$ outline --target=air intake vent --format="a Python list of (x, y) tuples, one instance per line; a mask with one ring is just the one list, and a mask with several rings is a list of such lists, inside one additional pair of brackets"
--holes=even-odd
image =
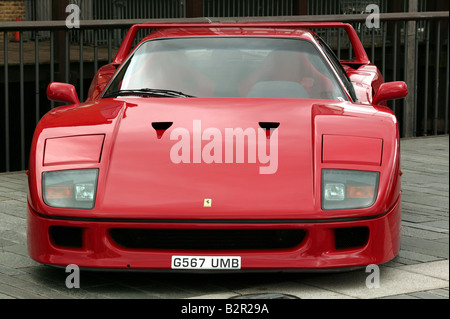
[(51, 241), (55, 246), (71, 248), (82, 248), (83, 243), (82, 240), (82, 228), (77, 227), (55, 226), (51, 226), (49, 229), (49, 234)]
[(198, 229), (194, 230), (178, 229), (110, 229), (111, 238), (119, 245), (125, 248), (138, 249), (167, 249), (200, 250), (231, 250), (254, 249), (283, 249), (295, 247), (301, 243), (305, 237), (305, 231), (300, 229), (288, 230), (279, 229), (261, 230), (248, 229), (238, 230), (210, 229)]
[(361, 247), (366, 245), (369, 237), (369, 227), (350, 227), (348, 228), (339, 228), (334, 230), (335, 236), (335, 249), (345, 249), (356, 248)]

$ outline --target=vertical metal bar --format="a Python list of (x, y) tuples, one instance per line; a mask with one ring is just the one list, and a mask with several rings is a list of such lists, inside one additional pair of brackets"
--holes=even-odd
[[(393, 50), (394, 48), (393, 57), (394, 61), (393, 62), (393, 81), (396, 81), (397, 79), (397, 54), (398, 38), (397, 34), (398, 30), (398, 24), (396, 21), (394, 24), (394, 41)], [(392, 102), (393, 112), (396, 113), (396, 100), (393, 100)]]
[(416, 137), (417, 135), (417, 119), (418, 121), (417, 114), (417, 104), (418, 106), (417, 99), (418, 78), (418, 57), (419, 53), (418, 46), (418, 29), (419, 31), (418, 25), (416, 25), (415, 36), (415, 46), (414, 50), (415, 54), (414, 63), (414, 75), (415, 73), (414, 80), (414, 102), (413, 117), (414, 115), (413, 122), (413, 136)]
[(439, 85), (440, 53), (440, 26), (441, 24), (439, 20), (437, 23), (437, 30), (436, 35), (437, 33), (436, 50), (436, 62), (435, 83), (435, 90), (434, 121), (434, 127), (433, 131), (434, 135), (438, 135), (438, 113), (439, 103), (438, 105), (439, 97)]
[(371, 29), (371, 36), (372, 34), (371, 41), (371, 55), (372, 63), (375, 63), (375, 29), (373, 26)]
[[(408, 57), (408, 22), (406, 21), (403, 23), (404, 27), (404, 66), (403, 64), (404, 70), (404, 81), (408, 82), (407, 81), (407, 77)], [(407, 99), (403, 99), (403, 118), (402, 122), (403, 128), (402, 133), (403, 131), (403, 137), (406, 137), (407, 133), (407, 103)]]
[(161, 18), (161, 10), (160, 3), (156, 1), (152, 4), (151, 5), (148, 1), (144, 1), (144, 5), (145, 11), (143, 12), (150, 12), (150, 9), (151, 11), (153, 6), (154, 8), (154, 17), (159, 18)]
[(348, 47), (349, 45), (348, 50), (348, 59), (351, 60), (352, 58), (352, 45), (350, 39), (348, 42)]
[(70, 32), (66, 30), (65, 33), (65, 49), (66, 47), (65, 54), (65, 82), (68, 83), (69, 83), (70, 76), (69, 78), (70, 66)]
[[(405, 52), (404, 61), (405, 81), (408, 86), (414, 90), (417, 73), (415, 61), (416, 38), (418, 23), (415, 19), (405, 21)], [(403, 130), (403, 137), (414, 137), (414, 119), (415, 109), (414, 111), (415, 103), (415, 96), (412, 92), (404, 99)], [(412, 13), (417, 12), (418, 6), (418, 0), (408, 0), (408, 12)]]
[(362, 23), (358, 23), (358, 25), (359, 25), (357, 29), (359, 34), (360, 40), (364, 47), (365, 44), (364, 42), (365, 40), (365, 34), (364, 30), (363, 25)]
[(4, 31), (4, 88), (5, 92), (4, 101), (5, 102), (4, 107), (4, 113), (5, 135), (5, 169), (7, 172), (10, 171), (10, 142), (9, 137), (10, 139), (9, 132), (9, 72), (8, 67), (9, 69), (8, 54), (8, 33)]
[[(51, 31), (50, 36), (50, 82), (54, 82), (54, 79), (55, 69), (54, 67), (55, 65), (54, 60), (55, 62), (54, 55), (54, 31)], [(52, 110), (55, 106), (55, 102), (53, 101), (51, 101), (51, 108)]]
[(338, 34), (337, 41), (337, 56), (340, 61), (341, 59), (341, 29), (339, 29), (341, 28), (337, 29)]
[(24, 69), (23, 38), (24, 34), (21, 30), (19, 33), (19, 42), (20, 42), (19, 46), (20, 66), (19, 65), (20, 73), (20, 134), (21, 156), (21, 170), (25, 170), (25, 109), (25, 104), (24, 97), (25, 99), (24, 84)]
[[(448, 134), (449, 124), (449, 90), (447, 89), (445, 91), (445, 108), (444, 127), (444, 134)], [(450, 46), (448, 32), (447, 35), (447, 52), (446, 71), (446, 88), (450, 88), (449, 87), (449, 56)]]
[(40, 117), (40, 104), (39, 99), (40, 101), (39, 84), (39, 33), (37, 30), (35, 33), (35, 119), (36, 125), (39, 121)]
[(94, 72), (97, 72), (98, 68), (98, 31), (96, 28), (94, 31)]
[(426, 30), (425, 43), (426, 47), (425, 52), (425, 65), (424, 86), (425, 84), (424, 93), (424, 117), (423, 115), (424, 121), (424, 130), (423, 135), (427, 137), (428, 131), (428, 102), (429, 74), (429, 68), (430, 36), (430, 30), (431, 24), (428, 20), (425, 25)]
[(108, 29), (108, 60), (110, 64), (112, 61), (112, 29)]
[(383, 27), (382, 36), (382, 73), (383, 77), (386, 77), (386, 46), (387, 28), (388, 24), (386, 20), (383, 24), (382, 29)]
[(84, 36), (84, 32), (83, 30), (79, 30), (79, 64), (80, 70), (79, 68), (80, 90), (80, 101), (84, 101), (84, 64), (83, 55), (84, 51), (83, 48)]

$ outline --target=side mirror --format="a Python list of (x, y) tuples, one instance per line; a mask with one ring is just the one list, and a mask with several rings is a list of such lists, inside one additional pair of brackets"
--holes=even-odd
[(401, 81), (396, 82), (389, 82), (381, 84), (372, 100), (372, 105), (378, 105), (380, 102), (390, 100), (405, 98), (408, 93), (408, 89), (406, 83)]
[(59, 102), (63, 102), (71, 104), (79, 104), (80, 102), (75, 88), (73, 85), (65, 83), (53, 82), (48, 85), (47, 90), (47, 98), (52, 101)]

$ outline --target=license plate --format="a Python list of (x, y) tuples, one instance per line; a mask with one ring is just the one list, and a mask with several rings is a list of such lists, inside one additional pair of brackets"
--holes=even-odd
[(212, 270), (216, 269), (218, 270), (229, 269), (227, 270), (241, 269), (241, 257), (237, 256), (172, 256), (171, 269), (208, 269)]

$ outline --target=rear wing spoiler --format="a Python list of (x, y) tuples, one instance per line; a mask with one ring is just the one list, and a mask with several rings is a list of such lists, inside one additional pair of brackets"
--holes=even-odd
[(240, 23), (146, 23), (133, 25), (129, 30), (120, 47), (112, 63), (115, 65), (120, 65), (126, 58), (129, 54), (138, 31), (144, 29), (180, 28), (193, 28), (197, 27), (216, 28), (236, 27), (271, 28), (310, 29), (344, 29), (347, 33), (355, 55), (354, 63), (361, 64), (371, 63), (362, 44), (355, 30), (350, 24), (335, 22), (318, 22), (314, 23), (292, 22), (242, 22)]

